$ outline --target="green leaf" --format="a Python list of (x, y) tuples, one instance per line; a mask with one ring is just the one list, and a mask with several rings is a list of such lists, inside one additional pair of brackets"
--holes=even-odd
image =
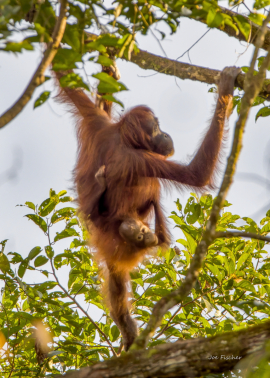
[(1, 247), (2, 245), (1, 251), (4, 252), (5, 247), (8, 240), (9, 239), (4, 239), (6, 240), (2, 240), (0, 243)]
[(103, 55), (99, 55), (97, 62), (98, 63), (102, 65), (102, 66), (106, 66), (108, 67), (112, 65), (113, 65), (113, 61), (109, 58)]
[(230, 16), (223, 14), (222, 15), (222, 16), (224, 20), (224, 24), (225, 24), (229, 26), (233, 29), (234, 29), (237, 35), (239, 32), (238, 28), (237, 27)]
[(120, 101), (115, 98), (114, 96), (110, 95), (102, 95), (102, 98), (109, 101), (119, 104), (122, 108), (124, 108), (124, 104)]
[(44, 91), (35, 102), (34, 105), (34, 109), (38, 107), (47, 101), (47, 100), (50, 96), (51, 91)]
[(189, 265), (190, 261), (190, 256), (188, 252), (189, 251), (183, 250), (184, 255), (185, 255), (187, 267)]
[(265, 21), (266, 16), (259, 13), (250, 13), (248, 16), (249, 19), (256, 24), (260, 26), (262, 26), (264, 19)]
[(55, 194), (55, 192), (51, 192), (50, 194), (50, 198), (49, 198), (42, 202), (38, 209), (39, 215), (43, 216), (42, 217), (46, 216), (52, 212), (55, 208), (58, 203), (59, 203), (59, 199), (58, 195)]
[(36, 247), (35, 247), (29, 252), (28, 256), (28, 260), (31, 260), (35, 258), (42, 250), (43, 249), (39, 246)]
[(66, 75), (62, 77), (61, 76), (60, 83), (61, 87), (65, 88), (66, 87), (73, 89), (76, 88), (83, 88), (89, 91), (89, 90), (88, 86), (84, 83), (82, 79), (78, 74), (74, 73), (70, 73)]
[(206, 195), (205, 195), (200, 198), (200, 202), (201, 206), (205, 209), (209, 209), (212, 205), (213, 202), (212, 195), (208, 194)]
[(6, 255), (2, 252), (0, 252), (0, 269), (4, 274), (8, 272), (10, 268), (10, 264), (8, 259)]
[(70, 49), (66, 49), (62, 48), (63, 49), (59, 49), (53, 61), (53, 70), (57, 71), (61, 70), (65, 70), (77, 68), (76, 64), (74, 63), (79, 62), (81, 62), (81, 54), (75, 51)]
[(219, 27), (222, 22), (223, 22), (223, 18), (220, 12), (218, 12), (218, 9), (212, 8), (209, 9), (208, 14), (206, 20), (208, 26), (211, 27)]
[(259, 96), (257, 96), (254, 101), (252, 105), (252, 106), (256, 106), (260, 105), (265, 102), (265, 99)]
[(38, 267), (43, 265), (47, 263), (50, 260), (46, 257), (41, 255), (42, 256), (38, 256), (35, 260), (34, 263), (35, 267)]
[(27, 201), (26, 203), (25, 201), (25, 205), (35, 211), (35, 205), (31, 202)]
[(242, 280), (237, 286), (237, 288), (240, 288), (246, 291), (250, 291), (254, 293), (255, 295), (256, 293), (256, 291), (254, 287), (250, 282), (246, 280)]
[(190, 253), (193, 255), (195, 252), (197, 245), (197, 243), (192, 236), (185, 231), (182, 232), (184, 233), (188, 243)]
[(113, 342), (117, 340), (120, 334), (120, 332), (117, 326), (115, 325), (114, 325), (110, 328), (109, 335), (112, 342)]
[(250, 255), (249, 253), (243, 253), (240, 257), (237, 264), (237, 270), (239, 270), (242, 266), (246, 260), (247, 260)]
[(255, 117), (255, 121), (258, 121), (256, 120), (260, 117), (268, 117), (270, 114), (270, 107), (268, 106), (264, 106), (266, 107), (261, 108), (257, 113)]
[(32, 45), (26, 40), (25, 40), (21, 42), (7, 42), (5, 48), (2, 48), (1, 50), (9, 52), (17, 53), (20, 52), (21, 54), (22, 50), (23, 49), (28, 50), (32, 50), (34, 49)]
[(254, 8), (258, 10), (259, 9), (264, 8), (270, 5), (270, 0), (256, 0), (253, 6)]
[(169, 218), (173, 219), (176, 224), (180, 225), (184, 224), (182, 217), (180, 217), (174, 212), (172, 212), (173, 215), (169, 216)]
[(45, 250), (46, 254), (50, 259), (53, 258), (54, 254), (54, 251), (52, 247), (50, 246), (45, 246)]
[(106, 46), (114, 47), (118, 45), (118, 43), (119, 39), (114, 35), (110, 34), (102, 34), (97, 40), (97, 42)]
[(228, 261), (229, 269), (229, 276), (230, 276), (234, 273), (235, 269), (235, 262), (231, 257)]
[(104, 72), (100, 72), (100, 73), (92, 75), (93, 77), (97, 78), (100, 82), (98, 86), (98, 91), (101, 93), (113, 93), (125, 90), (127, 90), (126, 86), (120, 82), (116, 80), (112, 77), (108, 75), (108, 74)]
[(61, 198), (59, 198), (60, 202), (73, 202), (74, 200), (74, 198), (70, 196), (65, 196)]
[(35, 214), (28, 214), (24, 216), (30, 219), (37, 225), (43, 230), (41, 231), (47, 232), (47, 225), (45, 221), (39, 216)]
[(85, 47), (85, 51), (97, 51), (101, 53), (106, 53), (106, 51), (107, 51), (105, 46), (100, 43), (97, 40), (86, 44)]
[(194, 224), (198, 219), (201, 213), (201, 206), (199, 204), (195, 203), (192, 208), (190, 212), (187, 216), (187, 222), (190, 224)]
[(51, 223), (54, 224), (60, 221), (65, 219), (67, 220), (72, 218), (76, 212), (76, 211), (74, 208), (70, 207), (66, 207), (57, 211), (52, 215), (51, 219)]
[(250, 34), (251, 26), (249, 22), (247, 21), (245, 17), (241, 15), (236, 15), (238, 16), (234, 16), (233, 18), (237, 24), (241, 32), (244, 36), (247, 41), (248, 41)]
[(29, 263), (28, 260), (29, 259), (24, 259), (20, 264), (18, 270), (18, 275), (20, 278), (24, 278), (23, 277), (25, 273)]
[(175, 203), (178, 211), (181, 212), (182, 210), (182, 205), (179, 200), (179, 197), (176, 202), (175, 200)]
[(218, 280), (220, 283), (222, 280), (222, 275), (220, 271), (216, 265), (209, 264), (208, 261), (206, 265), (207, 267), (213, 274)]
[(54, 239), (55, 242), (64, 238), (66, 238), (72, 236), (79, 236), (79, 235), (76, 231), (76, 230), (72, 228), (67, 228), (69, 229), (66, 229), (56, 235)]
[(77, 52), (80, 53), (81, 46), (80, 41), (81, 40), (79, 30), (77, 25), (72, 25), (67, 23), (63, 39), (63, 43), (67, 43), (68, 45), (72, 47), (72, 50)]
[(65, 351), (57, 350), (53, 351), (48, 352), (48, 357), (51, 357), (66, 353)]
[(57, 195), (59, 196), (57, 197), (61, 197), (67, 193), (67, 191), (65, 190), (60, 191)]
[(262, 234), (267, 233), (269, 233), (270, 231), (270, 222), (269, 222), (263, 226), (261, 230)]

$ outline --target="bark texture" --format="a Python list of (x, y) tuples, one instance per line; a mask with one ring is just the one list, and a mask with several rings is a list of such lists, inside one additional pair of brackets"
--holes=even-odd
[[(209, 68), (203, 67), (198, 66), (180, 62), (166, 58), (150, 53), (146, 51), (140, 50), (139, 54), (132, 54), (131, 61), (140, 67), (147, 70), (150, 69), (155, 71), (161, 73), (168, 75), (177, 77), (183, 80), (187, 79), (195, 81), (199, 81), (208, 84), (212, 84), (216, 85), (218, 84), (221, 71)], [(265, 79), (262, 88), (259, 95), (267, 100), (270, 100), (270, 79)], [(244, 90), (244, 84), (246, 76), (245, 74), (239, 74), (236, 81), (236, 87)]]
[(161, 345), (157, 347), (132, 353), (128, 353), (123, 356), (99, 363), (91, 367), (84, 368), (79, 371), (65, 374), (65, 378), (123, 378), (127, 377), (138, 378), (194, 378), (202, 375), (220, 373), (234, 369), (238, 362), (252, 353), (262, 351), (265, 342), (270, 338), (270, 322), (268, 321), (263, 324), (247, 329), (235, 332), (229, 332), (222, 335), (205, 339), (201, 338)]

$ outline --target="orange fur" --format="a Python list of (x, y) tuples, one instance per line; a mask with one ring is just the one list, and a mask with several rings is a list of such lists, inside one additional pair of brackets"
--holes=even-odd
[[(97, 259), (107, 272), (107, 280), (108, 300), (112, 316), (122, 333), (126, 351), (132, 343), (137, 333), (136, 325), (129, 313), (128, 292), (129, 273), (143, 258), (150, 248), (140, 248), (122, 239), (119, 233), (119, 225), (128, 218), (138, 219), (147, 225), (147, 220), (155, 212), (155, 232), (158, 238), (159, 244), (162, 248), (167, 248), (170, 243), (170, 235), (160, 203), (160, 181), (164, 186), (172, 184), (179, 188), (184, 186), (196, 188), (214, 187), (213, 174), (216, 168), (222, 144), (225, 120), (232, 94), (235, 73), (227, 71), (221, 81), (221, 90), (212, 122), (196, 154), (188, 165), (182, 165), (176, 162), (166, 160), (166, 157), (153, 152), (151, 145), (151, 136), (145, 131), (148, 123), (154, 118), (153, 112), (146, 106), (139, 106), (132, 109), (120, 118), (118, 122), (113, 123), (107, 113), (96, 106), (86, 95), (82, 90), (66, 88), (60, 90), (60, 100), (70, 105), (71, 109), (77, 120), (78, 158), (74, 173), (74, 178), (78, 195), (79, 208), (91, 233), (91, 240), (97, 251)], [(105, 166), (107, 188), (104, 194), (94, 176), (101, 166)], [(56, 73), (57, 78), (61, 79), (62, 73)], [(227, 78), (228, 72), (232, 75)]]

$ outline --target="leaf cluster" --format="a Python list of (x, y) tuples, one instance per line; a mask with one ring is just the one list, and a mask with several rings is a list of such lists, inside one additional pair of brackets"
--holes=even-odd
[[(99, 274), (93, 251), (86, 246), (86, 240), (91, 238), (82, 225), (75, 208), (65, 204), (73, 200), (63, 191), (57, 193), (50, 189), (50, 195), (38, 207), (29, 201), (23, 205), (32, 211), (25, 216), (38, 227), (48, 240), (46, 245), (33, 247), (26, 257), (17, 252), (6, 252), (7, 240), (1, 241), (0, 266), (0, 276), (1, 284), (0, 340), (3, 353), (0, 358), (3, 377), (40, 376), (54, 376), (60, 373), (80, 368), (111, 357), (112, 353), (109, 343), (117, 350), (121, 341), (119, 330), (110, 317), (102, 295), (102, 278)], [(217, 239), (210, 247), (200, 275), (189, 296), (180, 304), (166, 314), (159, 328), (151, 339), (149, 346), (185, 339), (210, 336), (260, 323), (270, 316), (269, 296), (270, 292), (270, 261), (267, 250), (266, 242), (235, 237), (228, 239)], [(174, 248), (170, 248), (164, 253), (158, 251), (156, 256), (149, 256), (131, 275), (134, 296), (131, 300), (131, 311), (142, 328), (148, 321), (155, 303), (180, 285), (185, 276), (197, 244), (199, 242), (213, 203), (212, 195), (206, 195), (199, 198), (193, 193), (184, 206), (177, 199), (176, 204), (177, 211), (173, 211), (170, 216), (179, 232), (179, 238)], [(266, 235), (270, 232), (270, 210), (258, 225), (251, 218), (238, 216), (226, 211), (230, 203), (225, 203), (218, 225), (217, 231), (238, 230)], [(40, 367), (37, 363), (35, 348), (35, 324), (39, 319), (52, 333), (53, 339), (48, 356)]]
[[(85, 81), (83, 69), (87, 61), (91, 60), (105, 67), (113, 65), (113, 60), (118, 57), (130, 60), (132, 53), (137, 53), (136, 34), (140, 33), (144, 35), (148, 34), (152, 25), (155, 25), (155, 33), (159, 34), (161, 39), (166, 38), (166, 29), (172, 34), (176, 32), (182, 17), (187, 17), (204, 22), (211, 28), (223, 29), (228, 26), (237, 34), (241, 33), (248, 42), (251, 31), (251, 22), (261, 26), (266, 15), (257, 11), (270, 4), (270, 0), (255, 0), (254, 5), (255, 12), (250, 11), (245, 17), (240, 14), (232, 15), (219, 6), (218, 1), (196, 0), (151, 0), (147, 2), (140, 0), (135, 2), (131, 0), (125, 0), (108, 6), (97, 0), (82, 0), (77, 2), (69, 1), (69, 10), (66, 28), (62, 42), (62, 47), (58, 52), (53, 61), (53, 69), (57, 71), (76, 69), (76, 73), (67, 75), (61, 79), (61, 85), (73, 88), (83, 88), (90, 91), (89, 83)], [(17, 54), (27, 50), (35, 50), (39, 44), (50, 42), (53, 29), (56, 22), (57, 8), (57, 2), (50, 0), (39, 1), (17, 0), (0, 0), (0, 51)], [(113, 78), (106, 72), (102, 72), (102, 74), (92, 75), (99, 80), (98, 91), (104, 99), (115, 102), (123, 106), (113, 95), (120, 91), (127, 90), (126, 86)], [(34, 103), (34, 109), (47, 101), (50, 96), (50, 91), (44, 91)], [(269, 107), (263, 107), (256, 117), (269, 116)], [(85, 31), (96, 31), (96, 27), (103, 32), (98, 36)], [(235, 99), (236, 106), (240, 101), (240, 97)]]

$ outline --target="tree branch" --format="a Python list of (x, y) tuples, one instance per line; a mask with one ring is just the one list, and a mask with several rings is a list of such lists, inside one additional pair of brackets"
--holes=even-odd
[(44, 74), (47, 68), (51, 63), (53, 59), (57, 52), (60, 43), (64, 34), (65, 29), (66, 25), (66, 17), (68, 1), (66, 0), (61, 0), (61, 4), (60, 13), (55, 26), (52, 36), (52, 41), (50, 42), (38, 67), (30, 82), (24, 92), (14, 105), (5, 112), (0, 118), (0, 128), (4, 127), (7, 124), (19, 114), (25, 106), (30, 100), (35, 89), (38, 86), (44, 82)]
[(228, 231), (226, 232), (217, 232), (215, 236), (217, 238), (227, 238), (238, 237), (255, 239), (264, 241), (269, 242), (270, 242), (270, 237), (265, 236), (254, 233), (243, 232), (239, 231)]
[(245, 93), (242, 99), (239, 117), (236, 123), (234, 135), (233, 144), (222, 183), (218, 194), (214, 202), (211, 213), (201, 240), (197, 246), (196, 250), (192, 259), (185, 279), (179, 288), (163, 298), (156, 303), (149, 321), (145, 328), (136, 339), (134, 343), (131, 347), (131, 350), (137, 350), (146, 347), (150, 338), (154, 333), (167, 311), (179, 303), (189, 294), (197, 279), (202, 266), (203, 261), (207, 253), (208, 248), (215, 239), (216, 225), (219, 217), (219, 213), (228, 191), (232, 182), (240, 152), (242, 147), (242, 140), (244, 129), (250, 109), (255, 98), (258, 94), (263, 82), (267, 68), (270, 64), (270, 51), (266, 56), (256, 76), (253, 75), (254, 71), (254, 66), (258, 52), (264, 41), (264, 37), (267, 31), (267, 24), (270, 19), (270, 13), (269, 13), (260, 31), (260, 33), (256, 41), (256, 46), (246, 80), (245, 85)]
[[(218, 84), (221, 71), (217, 70), (181, 62), (156, 55), (144, 50), (140, 50), (137, 54), (132, 53), (130, 61), (145, 70), (153, 70), (157, 72), (172, 76), (177, 77), (183, 80), (187, 79), (204, 83), (217, 85)], [(258, 95), (266, 100), (270, 99), (270, 79), (266, 79), (263, 83), (260, 91)], [(246, 75), (241, 73), (237, 77), (235, 85), (238, 88), (243, 90)], [(85, 44), (95, 41), (99, 36), (93, 33), (85, 32), (86, 37)], [(129, 61), (124, 55), (122, 59)], [(115, 50), (113, 55), (117, 55), (117, 51)]]
[(214, 337), (206, 338), (199, 338), (160, 345), (154, 348), (149, 349), (126, 354), (120, 357), (98, 363), (91, 367), (84, 368), (79, 371), (71, 372), (63, 376), (69, 378), (123, 378), (127, 377), (140, 378), (148, 378), (152, 377), (159, 378), (180, 378), (197, 377), (209, 374), (217, 374), (234, 369), (238, 361), (254, 352), (258, 352), (262, 350), (266, 341), (270, 339), (270, 322), (268, 321), (257, 326), (235, 332), (228, 332)]
[[(175, 60), (173, 60), (156, 55), (153, 54), (146, 51), (140, 50), (140, 52), (136, 54), (132, 54), (131, 61), (140, 67), (147, 70), (150, 69), (155, 71), (161, 73), (172, 76), (178, 77), (183, 80), (187, 79), (195, 81), (199, 81), (208, 84), (218, 84), (221, 71), (180, 62)], [(264, 80), (260, 91), (258, 95), (266, 99), (270, 99), (270, 79)], [(244, 88), (244, 83), (246, 76), (245, 74), (239, 74), (236, 81), (235, 86), (243, 90)], [(127, 60), (126, 58), (122, 57), (123, 59)]]
[[(239, 40), (240, 41), (244, 41), (247, 43), (246, 37), (243, 34), (239, 29), (238, 34), (234, 28), (226, 24), (223, 25), (216, 28), (217, 29), (227, 34), (228, 36), (233, 37)], [(246, 19), (246, 20), (251, 26), (251, 32), (249, 44), (250, 43), (255, 45), (255, 41), (261, 26), (257, 25), (254, 23), (247, 17), (241, 14), (242, 17)], [(264, 41), (261, 47), (263, 49), (267, 51), (270, 45), (270, 30), (268, 27), (267, 29)], [(223, 14), (227, 14), (229, 16), (233, 19), (234, 17), (239, 16), (239, 13), (233, 11), (223, 7), (219, 6), (218, 8), (220, 9)], [(199, 21), (205, 24), (207, 24), (206, 19), (200, 18), (196, 18), (196, 21)]]

